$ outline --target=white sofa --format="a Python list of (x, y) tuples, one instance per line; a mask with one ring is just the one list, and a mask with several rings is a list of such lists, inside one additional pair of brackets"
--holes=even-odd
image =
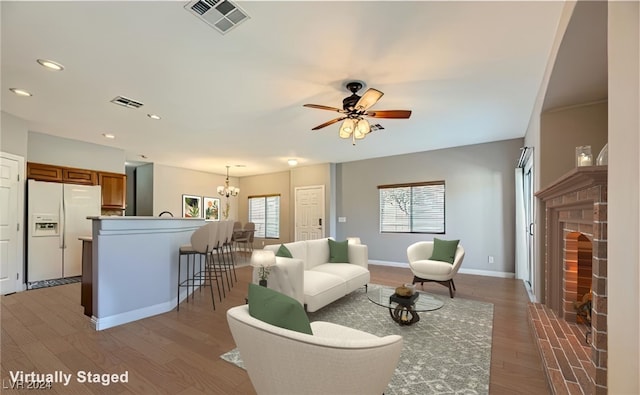
[(361, 395), (382, 394), (392, 377), (400, 357), (403, 343), (402, 337), (398, 335), (391, 335), (380, 337), (358, 330), (327, 322), (317, 321), (311, 323), (313, 335), (301, 333), (271, 325), (250, 316), (248, 305), (241, 305), (227, 310), (227, 319), (231, 332), (254, 388), (258, 394), (280, 394), (313, 395), (338, 394)]
[[(363, 286), (367, 286), (370, 280), (370, 273), (368, 269), (368, 250), (366, 245), (360, 244), (348, 244), (349, 263), (329, 263), (329, 245), (327, 237), (322, 239), (284, 243), (294, 258), (276, 257), (276, 265), (270, 268), (270, 273), (268, 277), (268, 287), (294, 298), (304, 305), (308, 312), (314, 312), (340, 298)], [(277, 252), (280, 244), (266, 246), (263, 248)], [(253, 282), (258, 283), (258, 269), (254, 267), (253, 276)]]

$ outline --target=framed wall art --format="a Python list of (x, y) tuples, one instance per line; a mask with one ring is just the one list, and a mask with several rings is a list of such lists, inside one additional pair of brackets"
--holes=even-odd
[(204, 203), (203, 207), (205, 220), (220, 221), (220, 198), (204, 197), (203, 199)]
[(199, 196), (188, 195), (182, 194), (182, 217), (189, 218), (202, 218), (202, 198)]

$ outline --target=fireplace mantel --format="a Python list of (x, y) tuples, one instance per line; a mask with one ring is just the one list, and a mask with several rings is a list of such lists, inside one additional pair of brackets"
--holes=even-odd
[(561, 196), (565, 194), (589, 188), (593, 186), (607, 184), (608, 166), (586, 166), (575, 168), (561, 177), (553, 183), (535, 194), (544, 201)]
[(577, 167), (556, 180), (556, 181), (547, 187), (537, 192), (535, 195), (544, 201), (569, 193), (589, 188), (593, 186), (607, 184), (607, 166), (584, 166)]

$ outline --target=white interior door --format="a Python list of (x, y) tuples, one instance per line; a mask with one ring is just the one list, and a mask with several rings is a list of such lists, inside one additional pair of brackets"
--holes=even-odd
[(323, 238), (325, 234), (324, 201), (324, 185), (319, 186), (299, 187), (295, 188), (295, 240), (297, 241)]
[(22, 230), (19, 225), (21, 222), (17, 213), (21, 213), (19, 195), (20, 187), (20, 161), (17, 159), (9, 158), (3, 154), (0, 158), (0, 294), (4, 295), (18, 290), (18, 284), (21, 277), (22, 268), (21, 253), (19, 253), (20, 239)]

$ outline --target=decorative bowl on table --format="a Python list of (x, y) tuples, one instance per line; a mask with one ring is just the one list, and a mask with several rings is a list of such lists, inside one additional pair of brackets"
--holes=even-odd
[(395, 290), (395, 294), (401, 297), (405, 297), (408, 298), (412, 296), (415, 292), (415, 285), (411, 284), (403, 284), (405, 285), (396, 288)]

